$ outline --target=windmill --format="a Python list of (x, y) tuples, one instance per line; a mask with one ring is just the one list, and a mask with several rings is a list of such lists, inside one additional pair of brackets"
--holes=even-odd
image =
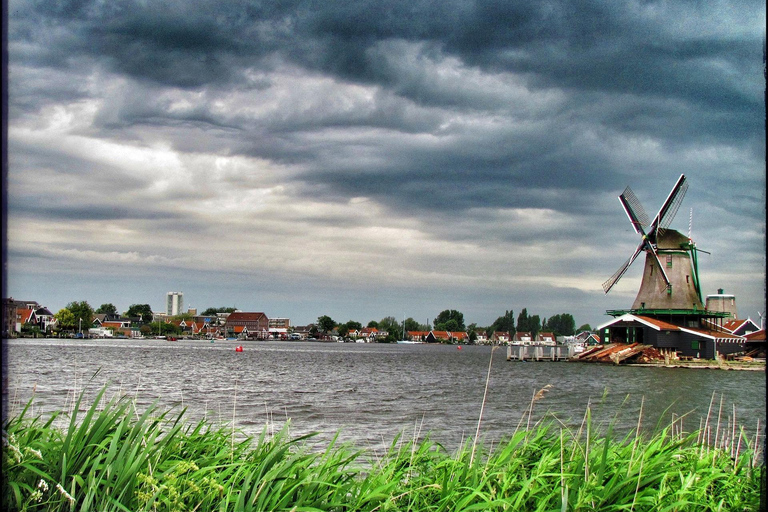
[(629, 268), (641, 252), (646, 252), (645, 265), (641, 286), (632, 308), (634, 310), (704, 310), (701, 295), (696, 254), (698, 250), (691, 239), (675, 230), (668, 229), (681, 204), (688, 187), (685, 176), (681, 174), (674, 186), (653, 220), (651, 221), (636, 196), (628, 186), (620, 196), (619, 200), (636, 233), (641, 236), (641, 241), (630, 258), (602, 285), (606, 295)]

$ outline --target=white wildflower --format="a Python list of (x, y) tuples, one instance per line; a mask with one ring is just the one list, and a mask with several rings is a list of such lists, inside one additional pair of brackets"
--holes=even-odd
[(47, 482), (43, 479), (40, 479), (40, 480), (37, 486), (38, 489), (42, 489), (43, 492), (47, 492), (49, 487), (48, 486)]
[(71, 503), (75, 503), (75, 499), (62, 487), (60, 483), (57, 483), (56, 486), (57, 490)]
[(23, 460), (23, 456), (20, 450), (14, 445), (9, 443), (7, 446), (13, 454), (14, 459), (19, 463)]
[(41, 460), (43, 459), (43, 457), (40, 451), (29, 447), (25, 447), (25, 452), (27, 452), (31, 453)]

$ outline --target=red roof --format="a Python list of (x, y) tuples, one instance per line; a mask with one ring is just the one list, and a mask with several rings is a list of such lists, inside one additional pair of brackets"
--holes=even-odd
[(637, 319), (644, 321), (651, 324), (661, 330), (678, 331), (680, 328), (677, 326), (661, 320), (655, 318), (644, 316), (636, 316)]
[(227, 318), (227, 322), (234, 321), (258, 321), (267, 316), (261, 312), (232, 312)]
[(764, 328), (759, 330), (745, 335), (746, 340), (750, 342), (762, 341), (766, 341), (766, 333)]
[(26, 323), (30, 320), (30, 317), (34, 314), (34, 310), (28, 309), (18, 309), (17, 312), (17, 316), (21, 324)]
[(744, 337), (723, 332), (704, 329), (683, 327), (679, 327), (678, 329), (686, 332), (689, 332), (700, 335), (715, 339), (724, 339), (732, 341), (743, 341)]

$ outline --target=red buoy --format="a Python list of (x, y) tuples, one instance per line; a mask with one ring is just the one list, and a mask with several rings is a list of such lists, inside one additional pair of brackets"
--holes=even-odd
[(458, 345), (460, 346), (457, 346), (457, 349), (460, 350), (462, 349), (462, 346)]
[(243, 348), (241, 345), (236, 347), (236, 352), (243, 352)]

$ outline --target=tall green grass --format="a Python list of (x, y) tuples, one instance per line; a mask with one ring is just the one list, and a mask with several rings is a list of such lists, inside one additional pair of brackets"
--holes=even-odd
[(451, 454), (436, 442), (396, 436), (385, 454), (379, 456), (333, 440), (319, 449), (308, 436), (291, 437), (286, 429), (252, 438), (233, 435), (233, 428), (206, 422), (186, 423), (183, 411), (162, 410), (154, 406), (139, 414), (129, 397), (106, 398), (104, 387), (84, 410), (82, 394), (70, 414), (60, 413), (45, 419), (30, 414), (31, 404), (3, 423), (2, 510), (81, 511), (464, 511), (478, 510), (523, 511), (753, 511), (759, 508), (761, 470), (754, 440), (730, 426), (728, 442), (706, 444), (707, 426), (693, 433), (683, 433), (678, 421), (649, 435), (640, 435), (640, 427), (624, 436), (616, 436), (610, 426), (603, 433), (593, 423), (589, 406), (579, 429), (569, 428), (555, 419), (516, 429), (508, 439), (490, 448), (471, 439)]

